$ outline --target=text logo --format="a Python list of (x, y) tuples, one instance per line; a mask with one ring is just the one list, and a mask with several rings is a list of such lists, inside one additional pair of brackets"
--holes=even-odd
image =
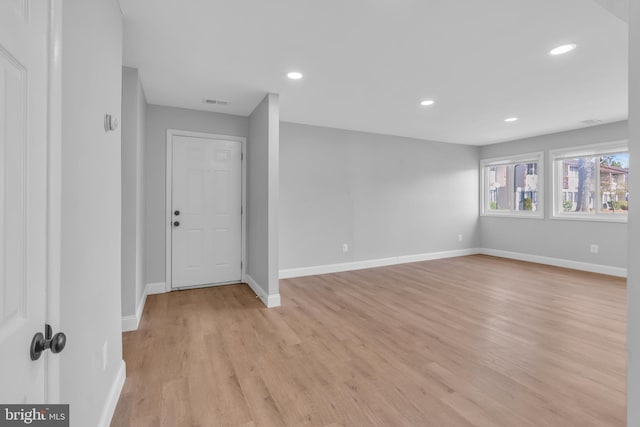
[(0, 427), (21, 426), (64, 427), (69, 427), (69, 405), (0, 405)]

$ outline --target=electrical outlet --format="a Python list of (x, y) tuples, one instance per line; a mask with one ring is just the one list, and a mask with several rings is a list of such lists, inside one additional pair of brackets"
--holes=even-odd
[(102, 351), (102, 362), (103, 370), (106, 370), (107, 365), (108, 345), (108, 341), (105, 340)]
[(462, 234), (458, 234), (458, 241), (461, 242), (462, 242), (463, 235)]
[(349, 245), (347, 243), (343, 243), (342, 247), (342, 251), (345, 253), (349, 251)]
[(590, 247), (590, 252), (593, 254), (598, 254), (599, 250), (599, 245), (597, 244), (591, 244)]

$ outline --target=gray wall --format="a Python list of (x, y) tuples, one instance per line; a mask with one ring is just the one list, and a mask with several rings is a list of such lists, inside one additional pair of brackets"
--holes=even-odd
[(247, 273), (262, 289), (264, 294), (260, 296), (266, 304), (265, 296), (279, 294), (278, 263), (278, 220), (277, 215), (279, 187), (279, 116), (278, 95), (268, 94), (255, 109), (249, 117), (249, 137), (247, 143), (247, 228), (248, 260)]
[[(627, 298), (628, 316), (628, 353), (627, 394), (627, 425), (631, 427), (640, 425), (640, 267), (637, 263), (640, 252), (640, 210), (636, 209), (635, 203), (630, 211), (629, 226), (629, 251), (628, 274)], [(640, 189), (640, 125), (640, 63), (640, 2), (632, 0), (630, 11), (630, 101), (629, 116), (630, 156), (631, 160), (630, 187), (634, 189)], [(638, 200), (638, 196), (634, 196), (634, 200)]]
[(145, 273), (144, 252), (145, 246), (144, 227), (144, 151), (146, 135), (146, 100), (137, 69), (123, 67), (122, 88), (122, 238), (122, 316), (136, 315), (136, 309), (141, 300), (145, 283)]
[(166, 252), (165, 239), (166, 187), (166, 129), (174, 129), (242, 137), (248, 137), (248, 118), (238, 116), (153, 105), (148, 105), (147, 109), (145, 181), (146, 207), (145, 223), (146, 247), (146, 277), (147, 283), (165, 282), (165, 256)]
[[(478, 247), (477, 223), (478, 217), (478, 147), (451, 144), (288, 123), (281, 123), (280, 194), (280, 269), (296, 268)], [(349, 244), (349, 253), (342, 252), (342, 243)], [(462, 243), (457, 240), (460, 233), (463, 237)]]
[(62, 60), (62, 187), (60, 300), (61, 328), (67, 335), (67, 345), (60, 358), (61, 402), (70, 403), (72, 426), (97, 426), (119, 373), (124, 374), (121, 341), (121, 131), (105, 132), (103, 125), (104, 113), (110, 113), (121, 119), (122, 41), (122, 17), (117, 0), (65, 0), (63, 9)]
[[(552, 210), (552, 185), (548, 151), (553, 149), (586, 145), (618, 140), (628, 138), (627, 122), (616, 123), (542, 136), (481, 147), (480, 158), (488, 158), (541, 151), (545, 151), (544, 202), (546, 214), (545, 219), (516, 218), (498, 218), (485, 216), (480, 218), (480, 232), (482, 247), (569, 260), (625, 268), (627, 261), (627, 224), (621, 223), (560, 220), (551, 218)], [(589, 246), (593, 243), (599, 245), (599, 254), (591, 254)]]

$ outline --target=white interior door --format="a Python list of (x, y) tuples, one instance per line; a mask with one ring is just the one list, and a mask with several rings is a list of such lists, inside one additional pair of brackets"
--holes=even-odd
[(47, 145), (48, 18), (50, 3), (44, 0), (1, 0), (0, 5), (0, 235), (0, 393), (0, 403), (44, 403), (44, 365), (46, 356), (33, 362), (29, 355), (30, 343), (35, 333), (44, 331), (46, 303)]
[(172, 288), (180, 288), (216, 284), (241, 282), (241, 206), (242, 202), (241, 185), (241, 142), (174, 135), (172, 141), (173, 151), (172, 174), (172, 245), (171, 249), (172, 265)]

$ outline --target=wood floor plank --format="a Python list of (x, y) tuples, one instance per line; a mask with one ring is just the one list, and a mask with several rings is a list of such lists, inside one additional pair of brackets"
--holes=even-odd
[(246, 284), (149, 295), (139, 329), (123, 335), (123, 350), (128, 376), (111, 426), (360, 426), (555, 427), (624, 426), (626, 421), (625, 394), (626, 356), (626, 293), (624, 279), (511, 260), (479, 255), (284, 280), (280, 283), (283, 307), (266, 309)]

